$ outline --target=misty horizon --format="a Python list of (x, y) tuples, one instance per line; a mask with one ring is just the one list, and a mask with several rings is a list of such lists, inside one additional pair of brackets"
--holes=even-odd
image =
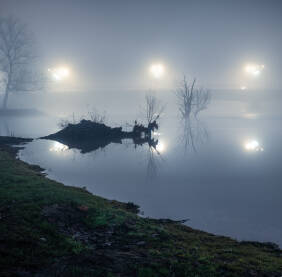
[[(0, 16), (13, 16), (18, 18), (30, 28), (34, 35), (38, 46), (40, 69), (47, 74), (47, 69), (62, 65), (70, 67), (72, 75), (68, 82), (61, 84), (52, 84), (51, 89), (57, 90), (126, 89), (174, 88), (184, 75), (191, 79), (197, 78), (199, 85), (212, 89), (235, 89), (245, 86), (255, 89), (281, 89), (281, 77), (282, 60), (280, 48), (282, 41), (280, 29), (282, 22), (281, 1), (175, 1), (149, 1), (145, 2), (129, 1), (111, 1), (107, 3), (86, 0), (81, 2), (67, 0), (55, 1), (29, 1), (0, 0)], [(244, 66), (249, 63), (265, 64), (265, 69), (260, 79), (255, 81), (248, 79), (242, 71)], [(149, 73), (149, 69), (152, 63), (162, 63), (165, 68), (164, 77), (156, 82)]]

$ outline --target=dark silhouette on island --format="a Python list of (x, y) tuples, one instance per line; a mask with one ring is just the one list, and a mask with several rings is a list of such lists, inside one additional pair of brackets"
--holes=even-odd
[(40, 138), (45, 139), (57, 141), (67, 146), (71, 149), (72, 148), (80, 149), (81, 153), (86, 153), (94, 151), (105, 147), (111, 143), (120, 143), (121, 145), (123, 139), (132, 139), (135, 146), (142, 145), (147, 143), (151, 147), (156, 148), (158, 141), (152, 138), (152, 132), (156, 129), (158, 129), (158, 124), (154, 121), (148, 124), (148, 127), (143, 126), (145, 125), (135, 123), (133, 128), (131, 132), (122, 131), (122, 127), (118, 127), (112, 128), (108, 126), (103, 123), (99, 123), (88, 120), (83, 119), (77, 124), (73, 124), (69, 123), (66, 127), (56, 133)]

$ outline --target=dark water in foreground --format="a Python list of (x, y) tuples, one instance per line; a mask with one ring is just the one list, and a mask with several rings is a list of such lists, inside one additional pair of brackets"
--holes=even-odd
[[(257, 113), (253, 110), (249, 112), (238, 109), (236, 114), (222, 116), (214, 113), (214, 102), (210, 111), (204, 112), (198, 120), (192, 119), (188, 122), (179, 121), (176, 116), (167, 115), (163, 118), (159, 132), (155, 137), (159, 139), (158, 152), (145, 145), (135, 148), (131, 140), (126, 140), (121, 144), (113, 143), (102, 149), (83, 154), (79, 150), (73, 149), (53, 141), (36, 140), (26, 146), (19, 155), (22, 160), (37, 164), (46, 169), (49, 177), (69, 185), (82, 187), (86, 186), (89, 191), (106, 198), (133, 202), (141, 206), (145, 216), (178, 219), (191, 219), (187, 222), (189, 226), (217, 234), (226, 235), (242, 240), (254, 240), (275, 242), (282, 246), (282, 223), (281, 219), (282, 203), (282, 170), (281, 161), (282, 153), (281, 140), (282, 136), (281, 117), (280, 113)], [(43, 118), (9, 119), (9, 126), (17, 127), (18, 132), (25, 134), (26, 130), (21, 130), (23, 122), (33, 136), (45, 135), (57, 129), (54, 118), (42, 117)], [(36, 126), (35, 130), (27, 126)], [(115, 119), (119, 120), (118, 114)]]

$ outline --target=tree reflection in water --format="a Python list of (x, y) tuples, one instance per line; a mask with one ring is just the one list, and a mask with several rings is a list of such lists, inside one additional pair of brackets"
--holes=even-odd
[(196, 152), (200, 145), (204, 144), (208, 140), (209, 136), (207, 129), (201, 121), (195, 117), (191, 116), (193, 117), (187, 118), (182, 118), (180, 122), (181, 133), (180, 136), (180, 141), (181, 145), (183, 145), (185, 152), (185, 153), (191, 150), (195, 152)]
[(160, 141), (159, 140), (155, 140), (153, 144), (148, 143), (147, 155), (146, 156), (147, 161), (146, 174), (146, 178), (147, 182), (151, 182), (157, 178), (158, 174), (158, 169), (163, 161), (164, 161), (162, 154), (161, 156), (161, 151), (162, 150), (158, 149), (158, 145), (160, 145)]
[(208, 139), (208, 133), (203, 123), (198, 118), (199, 113), (206, 109), (210, 103), (211, 97), (210, 91), (205, 89), (196, 87), (196, 78), (192, 82), (190, 86), (187, 80), (185, 75), (180, 85), (176, 92), (177, 102), (179, 110), (180, 116), (180, 139), (181, 145), (183, 145), (186, 153), (190, 149), (196, 153), (199, 145), (205, 143)]

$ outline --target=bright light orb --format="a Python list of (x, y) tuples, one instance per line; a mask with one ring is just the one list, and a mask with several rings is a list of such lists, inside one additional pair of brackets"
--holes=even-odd
[(50, 73), (52, 77), (55, 81), (61, 81), (68, 78), (70, 74), (70, 71), (68, 67), (59, 67), (51, 69), (49, 67), (48, 72), (50, 72)]
[(245, 68), (245, 72), (249, 75), (253, 76), (254, 77), (258, 77), (260, 75), (264, 68), (264, 65), (254, 64), (247, 64)]
[(245, 90), (248, 88), (245, 86), (241, 86), (241, 88), (240, 89), (244, 91)]
[(260, 145), (258, 141), (254, 140), (249, 140), (251, 141), (247, 141), (245, 144), (245, 150), (247, 150), (249, 152), (260, 152), (265, 150), (260, 146)]
[(164, 70), (165, 72), (164, 66), (161, 64), (153, 64), (152, 66), (151, 64), (150, 71), (150, 72), (154, 78), (158, 79), (162, 77), (164, 74)]

